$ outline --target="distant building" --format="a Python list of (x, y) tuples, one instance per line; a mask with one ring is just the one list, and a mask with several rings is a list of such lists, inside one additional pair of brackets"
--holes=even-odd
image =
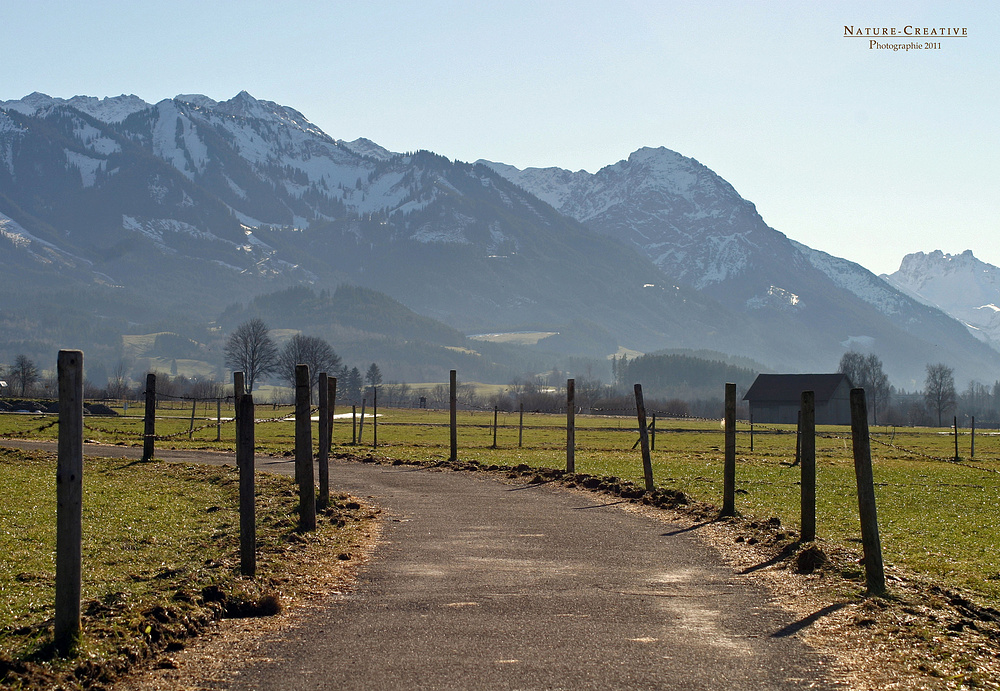
[(752, 421), (760, 423), (797, 424), (802, 391), (813, 391), (815, 395), (815, 424), (850, 425), (850, 392), (852, 385), (846, 374), (760, 374), (744, 396), (744, 400), (748, 401)]

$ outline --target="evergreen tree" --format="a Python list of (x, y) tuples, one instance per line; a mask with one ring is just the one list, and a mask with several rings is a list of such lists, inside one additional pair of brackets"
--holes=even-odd
[(376, 363), (372, 362), (365, 375), (365, 380), (370, 387), (377, 388), (382, 384), (383, 379), (379, 368)]
[(345, 395), (349, 403), (357, 404), (361, 404), (362, 395), (363, 379), (358, 367), (353, 367), (348, 373), (346, 377), (345, 388)]

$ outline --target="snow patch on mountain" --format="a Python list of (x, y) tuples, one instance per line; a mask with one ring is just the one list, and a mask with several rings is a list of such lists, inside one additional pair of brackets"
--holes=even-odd
[(98, 171), (105, 171), (107, 162), (105, 159), (98, 159), (68, 150), (64, 150), (68, 166), (74, 167), (78, 169), (80, 173), (83, 187), (87, 188), (95, 186)]
[(349, 142), (342, 140), (335, 141), (337, 145), (362, 156), (382, 161), (386, 161), (401, 154), (392, 152), (366, 138), (359, 138)]
[(909, 296), (875, 275), (860, 265), (845, 259), (839, 258), (822, 251), (816, 250), (794, 240), (789, 241), (815, 267), (828, 276), (836, 285), (851, 292), (887, 316), (900, 315), (909, 305)]
[(14, 220), (4, 214), (0, 213), (0, 239), (6, 240), (17, 250), (25, 251), (34, 260), (40, 263), (75, 266), (82, 265), (88, 268), (92, 266), (92, 262), (67, 252), (50, 242), (41, 239), (30, 233)]

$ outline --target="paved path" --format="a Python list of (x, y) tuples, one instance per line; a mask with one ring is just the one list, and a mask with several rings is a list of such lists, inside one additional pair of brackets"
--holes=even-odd
[[(770, 605), (766, 592), (722, 564), (716, 553), (687, 529), (639, 512), (625, 511), (607, 496), (564, 491), (545, 485), (511, 485), (472, 473), (436, 472), (405, 467), (339, 463), (331, 465), (331, 486), (377, 502), (388, 516), (383, 539), (353, 593), (318, 610), (295, 629), (265, 640), (261, 652), (272, 661), (239, 671), (230, 689), (705, 689), (720, 690), (842, 688), (826, 678), (824, 660), (787, 633), (796, 629), (794, 618)], [(292, 463), (260, 458), (264, 469), (292, 473)], [(212, 454), (216, 462), (232, 455)]]

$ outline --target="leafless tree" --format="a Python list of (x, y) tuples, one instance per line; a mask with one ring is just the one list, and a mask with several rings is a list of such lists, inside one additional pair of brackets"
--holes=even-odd
[(295, 370), (297, 364), (305, 364), (309, 366), (310, 389), (315, 391), (319, 378), (319, 374), (324, 372), (333, 377), (340, 367), (341, 359), (330, 345), (324, 340), (318, 337), (296, 334), (286, 344), (279, 355), (277, 369), (279, 376), (291, 386), (295, 386)]
[(264, 321), (259, 318), (254, 318), (240, 325), (230, 336), (225, 347), (225, 363), (235, 371), (243, 371), (247, 393), (251, 393), (258, 379), (274, 371), (278, 360), (278, 349), (270, 337), (268, 328)]
[(12, 381), (13, 387), (18, 391), (20, 396), (25, 396), (39, 379), (39, 371), (35, 364), (26, 356), (21, 354), (16, 357), (14, 364), (11, 367), (9, 375)]
[(882, 409), (888, 401), (891, 391), (887, 376), (883, 370), (883, 362), (874, 354), (865, 355), (850, 350), (842, 356), (839, 366), (839, 372), (847, 374), (853, 386), (865, 389), (867, 399), (871, 406), (872, 421), (877, 424), (878, 411)]
[(124, 399), (130, 390), (130, 383), (128, 375), (130, 364), (125, 358), (120, 358), (114, 366), (108, 380), (107, 389), (107, 393), (110, 398), (118, 400)]
[(953, 369), (940, 363), (933, 365), (927, 365), (926, 370), (927, 374), (925, 382), (924, 395), (925, 401), (929, 409), (937, 412), (938, 426), (943, 426), (943, 413), (954, 409), (956, 402), (956, 393), (953, 374)]

